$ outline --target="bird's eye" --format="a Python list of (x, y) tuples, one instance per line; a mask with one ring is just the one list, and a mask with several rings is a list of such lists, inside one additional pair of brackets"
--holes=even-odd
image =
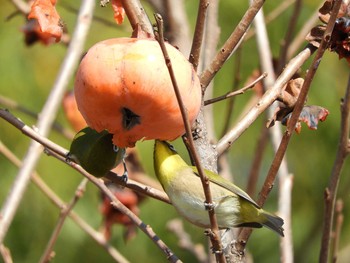
[(175, 152), (176, 151), (174, 146), (170, 144), (169, 145), (169, 149)]
[(113, 151), (117, 153), (119, 151), (119, 147), (115, 145), (113, 145)]

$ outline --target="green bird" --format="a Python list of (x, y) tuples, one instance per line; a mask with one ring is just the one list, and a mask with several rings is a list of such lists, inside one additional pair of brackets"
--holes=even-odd
[[(211, 227), (205, 201), (205, 197), (201, 181), (196, 167), (188, 165), (180, 156), (170, 144), (164, 141), (156, 140), (154, 150), (154, 167), (156, 175), (166, 193), (179, 214), (192, 223), (200, 227), (207, 228)], [(264, 226), (278, 233), (279, 235), (284, 236), (282, 225), (284, 224), (283, 219), (267, 212), (260, 208), (250, 196), (231, 182), (208, 170), (204, 171), (210, 182), (210, 188), (219, 228), (224, 229), (235, 227), (247, 227), (260, 228)]]
[(123, 178), (126, 182), (127, 178), (127, 170), (125, 164), (124, 159), (126, 155), (125, 148), (120, 148), (112, 144), (112, 139), (113, 135), (109, 133), (105, 130), (99, 133), (88, 126), (78, 132), (75, 136), (71, 144), (69, 153), (66, 158), (74, 161), (79, 164), (88, 172), (93, 175), (97, 177), (102, 177), (108, 173), (111, 170), (116, 167), (119, 163), (123, 162), (124, 166), (124, 171)]

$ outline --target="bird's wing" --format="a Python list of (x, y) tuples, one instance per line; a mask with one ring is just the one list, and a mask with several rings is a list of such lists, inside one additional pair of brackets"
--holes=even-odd
[[(260, 206), (245, 192), (237, 186), (225, 179), (219, 175), (217, 175), (217, 174), (205, 169), (206, 170), (204, 170), (208, 177), (208, 178), (211, 182), (224, 188), (245, 199), (251, 203), (258, 208), (260, 208)], [(191, 168), (196, 175), (199, 176), (197, 168), (194, 166), (191, 167)]]

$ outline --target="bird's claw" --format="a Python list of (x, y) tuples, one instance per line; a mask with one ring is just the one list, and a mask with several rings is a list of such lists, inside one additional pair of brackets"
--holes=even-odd
[(124, 171), (123, 175), (120, 176), (121, 179), (125, 184), (128, 180), (128, 172), (126, 171)]
[(128, 173), (125, 160), (124, 157), (122, 161), (123, 163), (124, 171), (122, 176), (121, 177), (122, 180), (125, 184), (128, 180)]
[(65, 161), (66, 163), (70, 163), (72, 160), (72, 155), (69, 151), (65, 156)]

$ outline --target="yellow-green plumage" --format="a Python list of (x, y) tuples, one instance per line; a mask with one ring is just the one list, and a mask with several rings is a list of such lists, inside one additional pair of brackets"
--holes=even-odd
[[(190, 166), (180, 157), (169, 143), (162, 141), (156, 140), (154, 151), (154, 167), (157, 177), (172, 203), (179, 213), (182, 216), (195, 225), (206, 228), (210, 226), (209, 216), (204, 204), (205, 198), (201, 182), (196, 167)], [(210, 171), (204, 170), (210, 182), (210, 188), (213, 200), (215, 212), (220, 229), (245, 226), (250, 227), (260, 227), (265, 226), (275, 231), (283, 237), (283, 219), (267, 212), (260, 208), (249, 195), (229, 181)]]
[(112, 140), (113, 135), (109, 133), (105, 130), (101, 132), (98, 132), (89, 127), (86, 127), (77, 133), (74, 138), (71, 144), (69, 153), (68, 158), (73, 160), (79, 164), (88, 172), (97, 177), (102, 177), (109, 171), (115, 167), (122, 162), (125, 157), (125, 148), (119, 148), (113, 145)]

